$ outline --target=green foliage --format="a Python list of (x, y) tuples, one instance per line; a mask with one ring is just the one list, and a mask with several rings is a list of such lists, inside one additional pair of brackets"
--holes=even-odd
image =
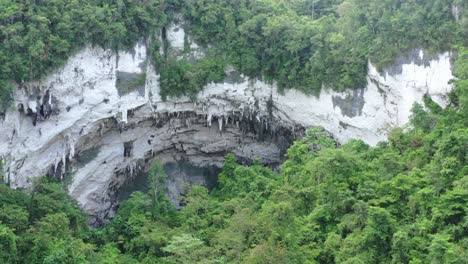
[(79, 0), (65, 1), (58, 0), (38, 1), (0, 0), (0, 111), (8, 106), (12, 88), (12, 80), (20, 84), (25, 81), (40, 78), (51, 70), (64, 64), (67, 58), (84, 45), (95, 44), (115, 50), (129, 48), (142, 38), (154, 38), (154, 32), (165, 24), (177, 1), (150, 0), (146, 1), (139, 0), (135, 1), (128, 0), (114, 1)]
[(117, 72), (116, 88), (117, 88), (120, 94), (126, 94), (134, 90), (139, 89), (143, 87), (144, 89), (146, 78), (146, 73), (139, 73), (133, 74)]
[(415, 103), (412, 108), (411, 124), (416, 128), (422, 129), (423, 131), (427, 133), (428, 132), (435, 126), (435, 122), (434, 117), (432, 117), (430, 113), (424, 110), (423, 106), (417, 103)]
[(11, 190), (6, 185), (0, 185), (0, 258), (3, 263), (87, 263), (86, 256), (93, 252), (93, 246), (84, 242), (83, 239), (88, 231), (85, 219), (75, 203), (62, 189), (60, 184), (45, 178), (37, 180), (29, 192)]
[(10, 104), (12, 98), (11, 98), (13, 91), (14, 88), (13, 87), (7, 80), (1, 80), (0, 78), (0, 112), (4, 111)]
[[(233, 155), (227, 155), (217, 186), (212, 191), (194, 185), (184, 200), (185, 207), (177, 211), (165, 196), (167, 180), (162, 164), (154, 163), (149, 170), (148, 193), (135, 192), (121, 204), (116, 216), (105, 227), (89, 230), (82, 214), (58, 183), (46, 178), (35, 180), (30, 191), (13, 190), (0, 183), (0, 262), (6, 263), (465, 263), (468, 258), (467, 226), (468, 182), (467, 147), (468, 49), (460, 47), (455, 69), (454, 91), (450, 96), (451, 104), (444, 110), (425, 97), (425, 106), (415, 104), (409, 127), (394, 129), (387, 141), (372, 147), (357, 139), (340, 146), (324, 130), (312, 129), (288, 149), (287, 159), (277, 173), (256, 163), (251, 166), (239, 165)], [(451, 18), (450, 4), (462, 1), (331, 0), (255, 1), (125, 1), (107, 2), (87, 0), (81, 1), (22, 1), (0, 0), (0, 94), (9, 95), (8, 83), (12, 80), (19, 82), (35, 77), (62, 63), (69, 54), (89, 41), (113, 48), (128, 46), (154, 28), (164, 25), (170, 10), (180, 8), (191, 22), (190, 30), (201, 44), (216, 43), (208, 57), (194, 61), (182, 54), (181, 60), (152, 54), (161, 66), (162, 96), (192, 95), (208, 82), (222, 80), (225, 66), (232, 63), (249, 76), (262, 75), (284, 87), (293, 86), (315, 91), (327, 82), (342, 88), (361, 85), (368, 57), (382, 67), (400, 52), (420, 45), (435, 51), (465, 41), (459, 34), (467, 34)]]
[(83, 243), (82, 239), (73, 237), (68, 217), (63, 213), (58, 213), (56, 214), (49, 214), (33, 225), (26, 233), (24, 242), (31, 246), (30, 251), (26, 258), (26, 263), (88, 263), (85, 256), (92, 252), (92, 245)]
[[(396, 56), (414, 48), (425, 48), (430, 51), (451, 50), (455, 44), (466, 44), (461, 25), (454, 20), (451, 11), (451, 4), (456, 1), (421, 1), (335, 0), (254, 1), (240, 0), (235, 1), (223, 0), (219, 1), (206, 0), (202, 1), (184, 1), (184, 15), (189, 22), (189, 29), (198, 42), (204, 45), (214, 45), (214, 49), (220, 50), (227, 55), (228, 61), (248, 76), (263, 76), (267, 80), (275, 80), (281, 88), (296, 88), (308, 92), (317, 93), (324, 86), (339, 90), (362, 87), (366, 84), (367, 63), (369, 59), (380, 69), (392, 62)], [(462, 10), (461, 17), (466, 19), (466, 13)]]
[(196, 238), (189, 234), (181, 234), (172, 238), (168, 245), (162, 248), (163, 251), (172, 255), (165, 259), (170, 263), (207, 263), (202, 251), (203, 251), (203, 243), (200, 239)]
[(111, 264), (135, 264), (139, 263), (138, 261), (134, 259), (130, 256), (121, 254), (120, 250), (112, 244), (108, 243), (101, 248), (98, 253), (94, 254), (94, 255), (91, 259), (90, 263)]
[[(467, 131), (462, 104), (453, 102), (447, 109), (439, 109), (427, 101), (425, 107), (414, 105), (410, 128), (394, 130), (388, 141), (373, 148), (356, 139), (340, 146), (322, 129), (310, 129), (304, 138), (295, 142), (288, 151), (286, 160), (277, 173), (256, 163), (250, 166), (239, 165), (233, 155), (227, 155), (217, 186), (210, 192), (205, 187), (193, 186), (184, 200), (185, 208), (176, 211), (165, 196), (167, 180), (163, 165), (157, 162), (149, 168), (148, 193), (134, 192), (129, 199), (121, 203), (118, 213), (109, 224), (91, 231), (84, 225), (84, 219), (75, 205), (57, 183), (46, 179), (38, 179), (30, 192), (12, 190), (0, 184), (0, 257), (3, 263), (264, 263), (463, 263), (468, 256), (466, 243), (468, 198)], [(458, 89), (464, 84), (462, 78), (455, 82), (456, 100), (466, 92)]]
[(462, 113), (463, 114), (459, 116), (464, 119), (465, 128), (468, 124), (468, 64), (468, 47), (461, 47), (459, 50), (458, 59), (455, 64), (456, 69), (455, 76), (456, 77), (455, 84), (455, 88), (450, 95), (452, 103), (459, 108)]
[(194, 62), (190, 62), (186, 59), (176, 60), (172, 59), (168, 59), (161, 65), (160, 74), (161, 72), (160, 83), (161, 87), (160, 94), (165, 101), (169, 96), (178, 97), (186, 95), (191, 97), (195, 96), (197, 92), (201, 91), (206, 84), (212, 82), (222, 81), (225, 75), (224, 70), (225, 65), (221, 59), (217, 58), (213, 55), (198, 60)]
[[(151, 198), (152, 202), (152, 219), (160, 219), (166, 217), (166, 218), (171, 216), (171, 214), (174, 210), (173, 206), (165, 194), (167, 190), (166, 188), (167, 184), (167, 174), (165, 173), (163, 165), (158, 162), (156, 162), (151, 165), (148, 175), (148, 183), (149, 189), (148, 193)], [(170, 219), (165, 220), (170, 221)]]
[(17, 252), (17, 247), (16, 242), (17, 238), (15, 234), (14, 235), (13, 230), (1, 224), (0, 225), (0, 260), (4, 263), (16, 263), (17, 259), (18, 259)]
[[(154, 201), (165, 203), (163, 198), (150, 198), (163, 196), (162, 186), (166, 176), (160, 164), (152, 165), (148, 194), (134, 193), (129, 200), (123, 203), (115, 219), (104, 230), (110, 235), (99, 243), (119, 244), (120, 253), (134, 258), (143, 263), (152, 257), (163, 263), (465, 263), (466, 251), (468, 188), (466, 153), (467, 132), (462, 104), (454, 104), (446, 109), (439, 109), (426, 99), (426, 109), (420, 105), (414, 105), (410, 127), (394, 130), (388, 141), (371, 148), (362, 141), (354, 140), (340, 146), (321, 129), (310, 129), (305, 137), (291, 145), (280, 172), (274, 172), (255, 163), (251, 166), (240, 166), (233, 155), (227, 155), (216, 189), (209, 192), (206, 188), (193, 186), (184, 201), (187, 206), (178, 211), (168, 211), (169, 218), (163, 217), (165, 210), (154, 215)], [(464, 81), (460, 79), (456, 81), (457, 98), (466, 92), (458, 90)]]
[(259, 165), (255, 165), (250, 167), (244, 167), (238, 166), (235, 162), (235, 157), (232, 155), (228, 155), (222, 172), (219, 176), (219, 182), (222, 186), (216, 194), (224, 199), (254, 195), (251, 199), (255, 201), (261, 201), (262, 198), (268, 197), (271, 193), (271, 191), (279, 181), (279, 177), (270, 170)]
[[(150, 40), (149, 53), (161, 74), (161, 94), (164, 99), (170, 96), (193, 96), (208, 83), (223, 80), (225, 66), (234, 65), (240, 72), (252, 77), (263, 77), (268, 81), (276, 81), (281, 88), (295, 88), (312, 93), (318, 93), (323, 86), (339, 90), (364, 87), (366, 83), (367, 66), (369, 59), (381, 69), (394, 60), (396, 56), (415, 48), (424, 48), (432, 52), (454, 49), (455, 45), (467, 45), (467, 6), (458, 0), (401, 1), (397, 0), (295, 0), (291, 1), (209, 0), (192, 1), (186, 0), (131, 0), (109, 1), (84, 0), (62, 1), (58, 0), (36, 1), (2, 0), (0, 6), (0, 109), (4, 110), (10, 104), (13, 87), (28, 80), (40, 78), (51, 70), (64, 64), (67, 58), (80, 48), (90, 43), (115, 50), (128, 48), (141, 39)], [(162, 29), (172, 21), (174, 12), (182, 13), (188, 22), (186, 26), (197, 42), (208, 51), (205, 59), (190, 58), (187, 44), (183, 55), (176, 58), (167, 54), (167, 42), (162, 44), (164, 55), (159, 54), (160, 40), (154, 33)], [(461, 9), (459, 20), (455, 21), (451, 12), (452, 3)], [(128, 85), (141, 85), (141, 78)]]

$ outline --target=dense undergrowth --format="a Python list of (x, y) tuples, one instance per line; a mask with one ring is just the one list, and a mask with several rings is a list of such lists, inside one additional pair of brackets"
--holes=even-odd
[(13, 81), (20, 84), (29, 80), (39, 79), (52, 70), (64, 64), (69, 56), (85, 45), (91, 44), (115, 50), (124, 50), (133, 47), (135, 43), (143, 38), (148, 39), (158, 39), (159, 35), (155, 38), (156, 31), (170, 20), (177, 1), (151, 0), (73, 0), (69, 1), (57, 0), (33, 1), (7, 0), (0, 0), (0, 108), (6, 105), (13, 86)]
[[(163, 97), (171, 96), (192, 95), (203, 88), (207, 82), (221, 80), (226, 65), (234, 65), (241, 72), (251, 77), (263, 77), (268, 81), (276, 81), (281, 88), (294, 88), (313, 93), (319, 92), (323, 85), (339, 91), (348, 88), (359, 88), (365, 86), (368, 58), (380, 68), (392, 62), (396, 56), (414, 48), (424, 48), (432, 52), (451, 50), (457, 45), (467, 44), (468, 36), (467, 1), (452, 0), (403, 1), (399, 0), (292, 0), (287, 1), (261, 0), (106, 0), (78, 0), (66, 1), (58, 0), (36, 1), (0, 0), (0, 107), (4, 108), (9, 104), (14, 82), (21, 83), (28, 80), (41, 78), (51, 70), (64, 64), (67, 58), (78, 49), (89, 43), (116, 50), (128, 48), (142, 38), (150, 40), (151, 46), (148, 50), (161, 75), (161, 89)], [(185, 19), (187, 29), (197, 42), (209, 50), (210, 58), (201, 62), (190, 62), (185, 59), (179, 60), (159, 55), (159, 36), (154, 35), (172, 21), (175, 13), (181, 13)], [(461, 13), (459, 21), (455, 21), (452, 11), (453, 5), (458, 6)]]
[(120, 206), (117, 216), (108, 224), (101, 228), (89, 230), (80, 211), (61, 188), (60, 184), (46, 178), (36, 180), (33, 190), (19, 191), (0, 185), (0, 263), (272, 263), (465, 263), (468, 258), (468, 163), (468, 49), (461, 49), (456, 67), (455, 90), (450, 94), (451, 104), (444, 110), (427, 98), (424, 107), (415, 103), (410, 123), (407, 127), (394, 129), (387, 141), (371, 147), (358, 140), (339, 146), (320, 129), (310, 130), (304, 138), (294, 143), (288, 151), (286, 160), (278, 174), (258, 164), (247, 167), (237, 164), (234, 156), (228, 154), (216, 188), (209, 192), (205, 187), (193, 187), (185, 199), (186, 207), (176, 211), (163, 193), (166, 176), (161, 165), (156, 163), (150, 170), (147, 193), (136, 192)]
[(365, 0), (294, 0), (290, 1), (206, 0), (203, 1), (188, 1), (184, 7), (183, 12), (187, 18), (190, 31), (197, 41), (203, 44), (216, 43), (215, 48), (219, 49), (228, 57), (224, 61), (234, 65), (242, 72), (252, 77), (263, 76), (267, 80), (276, 80), (280, 88), (294, 88), (309, 92), (319, 92), (323, 84), (336, 90), (364, 87), (366, 81), (368, 58), (379, 68), (391, 63), (396, 56), (414, 48), (425, 48), (432, 52), (452, 49), (454, 44), (467, 41), (466, 25), (456, 23), (451, 13), (452, 2), (462, 6), (462, 1), (409, 1), (391, 0), (387, 1)]
[[(120, 206), (117, 216), (107, 226), (90, 230), (86, 224), (86, 218), (62, 188), (61, 183), (45, 178), (35, 181), (31, 190), (14, 190), (0, 184), (0, 263), (334, 263), (465, 263), (468, 258), (468, 175), (468, 60), (467, 39), (468, 19), (455, 21), (451, 13), (452, 2), (466, 8), (464, 1), (452, 0), (407, 1), (391, 0), (294, 0), (290, 1), (206, 0), (191, 1), (175, 0), (118, 0), (26, 1), (0, 0), (0, 107), (8, 105), (14, 84), (40, 77), (63, 64), (69, 56), (88, 43), (116, 50), (129, 48), (142, 37), (153, 41), (149, 51), (160, 70), (163, 96), (192, 95), (208, 82), (222, 80), (225, 66), (233, 65), (241, 72), (252, 77), (262, 76), (267, 80), (276, 80), (282, 88), (292, 87), (315, 93), (325, 84), (337, 90), (364, 86), (368, 58), (380, 68), (389, 63), (399, 54), (418, 46), (434, 51), (458, 49), (455, 88), (450, 95), (451, 104), (443, 110), (426, 97), (425, 107), (415, 104), (410, 124), (391, 133), (387, 141), (372, 148), (357, 139), (339, 147), (320, 130), (312, 130), (289, 149), (287, 158), (279, 174), (257, 164), (247, 167), (237, 164), (233, 155), (228, 156), (216, 188), (210, 191), (202, 187), (193, 187), (185, 199), (186, 207), (176, 211), (164, 195), (165, 174), (160, 165), (155, 164), (150, 171), (148, 193), (136, 192)], [(200, 45), (212, 44), (207, 57), (194, 62), (184, 58), (178, 60), (160, 55), (157, 30), (169, 24), (175, 12), (184, 14), (188, 31)]]

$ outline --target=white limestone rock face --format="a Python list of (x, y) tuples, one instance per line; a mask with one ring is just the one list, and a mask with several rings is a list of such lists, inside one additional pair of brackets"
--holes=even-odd
[[(425, 59), (425, 53), (418, 49), (415, 61), (411, 58), (400, 64), (396, 65), (390, 70), (382, 74), (369, 62), (368, 87), (344, 92), (336, 92), (324, 89), (319, 96), (307, 95), (297, 90), (292, 89), (280, 92), (274, 84), (267, 84), (259, 80), (248, 80), (241, 76), (235, 81), (228, 81), (221, 83), (210, 83), (197, 97), (196, 103), (198, 112), (208, 114), (208, 123), (211, 117), (223, 117), (227, 113), (256, 110), (258, 118), (265, 118), (270, 114), (282, 124), (299, 124), (305, 127), (319, 126), (324, 128), (342, 143), (352, 139), (361, 139), (369, 144), (374, 145), (381, 141), (385, 140), (390, 129), (407, 123), (410, 115), (410, 110), (415, 102), (421, 103), (425, 94), (431, 96), (433, 100), (443, 107), (447, 105), (447, 94), (452, 88), (449, 82), (453, 77), (451, 72), (450, 53), (440, 54), (433, 59)], [(185, 111), (195, 108), (188, 98), (173, 98), (164, 103), (157, 95), (150, 99), (152, 103), (170, 111)]]
[[(204, 49), (195, 43), (191, 36), (185, 33), (185, 27), (186, 23), (181, 16), (176, 16), (175, 21), (167, 27), (166, 32), (166, 37), (168, 46), (166, 50), (168, 57), (173, 57), (178, 60), (185, 58), (191, 61), (199, 59), (205, 56)], [(161, 53), (163, 52), (161, 49)]]
[[(152, 65), (147, 62), (145, 44), (139, 43), (133, 50), (116, 54), (108, 50), (88, 47), (74, 55), (64, 67), (43, 80), (22, 85), (15, 94), (15, 109), (10, 109), (0, 123), (0, 155), (4, 160), (6, 177), (13, 188), (30, 186), (32, 178), (49, 174), (69, 181), (69, 193), (91, 217), (97, 221), (112, 216), (119, 188), (139, 172), (145, 171), (152, 160), (159, 160), (165, 163), (183, 161), (199, 168), (222, 165), (225, 153), (234, 153), (243, 161), (258, 159), (265, 164), (276, 166), (283, 160), (285, 151), (291, 142), (302, 135), (307, 127), (322, 126), (342, 143), (356, 137), (372, 145), (386, 138), (389, 129), (407, 123), (413, 102), (421, 102), (425, 93), (444, 106), (451, 87), (448, 82), (452, 77), (449, 52), (430, 58), (422, 51), (418, 51), (381, 74), (369, 63), (368, 87), (339, 93), (324, 89), (317, 98), (292, 89), (280, 93), (274, 84), (268, 84), (259, 80), (250, 80), (229, 70), (225, 83), (209, 83), (194, 101), (187, 98), (169, 98), (164, 103), (159, 95), (159, 77)], [(167, 37), (173, 47), (180, 48), (183, 29), (168, 29)], [(182, 190), (181, 184), (172, 183), (170, 190)], [(172, 194), (172, 200), (177, 204), (177, 194)]]
[(114, 117), (118, 119), (125, 119), (127, 109), (132, 109), (145, 103), (146, 99), (140, 96), (137, 90), (120, 97), (116, 87), (116, 80), (117, 70), (121, 68), (116, 64), (125, 65), (124, 69), (129, 72), (141, 70), (134, 66), (143, 62), (142, 56), (146, 56), (145, 45), (139, 44), (135, 48), (135, 55), (123, 54), (114, 54), (109, 51), (96, 48), (86, 48), (71, 58), (63, 68), (42, 81), (28, 83), (18, 88), (15, 97), (15, 109), (8, 111), (0, 126), (0, 153), (6, 161), (6, 171), (13, 187), (27, 187), (29, 178), (47, 174), (51, 164), (57, 169), (61, 161), (64, 169), (66, 159), (73, 159), (75, 152), (75, 146), (80, 137), (95, 131), (96, 123), (105, 118)]

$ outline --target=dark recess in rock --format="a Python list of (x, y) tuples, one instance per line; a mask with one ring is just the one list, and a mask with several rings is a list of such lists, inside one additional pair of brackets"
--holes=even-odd
[(339, 121), (339, 124), (342, 128), (347, 129), (349, 126), (350, 125), (341, 121)]
[(78, 153), (76, 156), (76, 163), (78, 168), (84, 167), (87, 164), (97, 157), (99, 153), (100, 149), (98, 146), (94, 146), (90, 148), (79, 152)]
[(332, 99), (333, 106), (336, 107), (338, 106), (340, 108), (342, 115), (350, 117), (354, 117), (362, 114), (362, 110), (365, 104), (364, 95), (365, 90), (363, 89), (355, 89), (357, 90), (353, 90), (352, 95), (346, 95), (345, 99), (339, 96), (333, 96)]
[(130, 157), (132, 156), (133, 146), (133, 142), (125, 142), (124, 145), (124, 157)]
[[(271, 113), (275, 111), (272, 99), (268, 103), (268, 112), (242, 110), (234, 111), (224, 116), (215, 116), (211, 118), (211, 127), (208, 128), (207, 115), (191, 111), (154, 113), (156, 114), (139, 119), (139, 108), (129, 112), (129, 116), (136, 115), (125, 125), (115, 118), (103, 119), (94, 134), (83, 137), (80, 141), (86, 145), (97, 147), (94, 142), (101, 142), (95, 136), (103, 138), (120, 131), (127, 137), (133, 134), (134, 129), (140, 130), (145, 126), (148, 130), (144, 143), (148, 148), (145, 156), (140, 159), (134, 159), (134, 149), (139, 138), (130, 137), (123, 142), (123, 156), (128, 167), (115, 169), (109, 189), (104, 196), (106, 200), (101, 203), (107, 207), (90, 217), (92, 225), (100, 225), (113, 215), (118, 204), (118, 196), (122, 188), (131, 188), (133, 180), (138, 175), (147, 173), (149, 167), (154, 161), (165, 160), (163, 164), (167, 163), (168, 156), (174, 163), (185, 162), (184, 168), (169, 170), (169, 177), (174, 177), (173, 173), (180, 175), (185, 175), (191, 170), (205, 176), (217, 174), (207, 173), (206, 169), (218, 171), (221, 167), (225, 156), (229, 153), (234, 153), (241, 164), (252, 164), (254, 160), (259, 159), (260, 163), (270, 167), (274, 170), (278, 170), (280, 165), (284, 161), (286, 152), (293, 141), (303, 136), (305, 132), (305, 128), (299, 125), (287, 124), (277, 120)], [(78, 162), (71, 164), (75, 167), (83, 166), (98, 155), (99, 150), (88, 147), (86, 152), (78, 152), (77, 157)], [(271, 148), (272, 152), (265, 155), (259, 153), (251, 152), (250, 145), (255, 142), (260, 146)], [(172, 201), (178, 206), (183, 206), (179, 198), (185, 194), (178, 186), (176, 193), (172, 194)], [(211, 188), (216, 181), (215, 177), (203, 179), (197, 182)], [(222, 142), (226, 139), (233, 140), (224, 147)], [(222, 122), (222, 130), (220, 130), (219, 122)], [(212, 148), (205, 145), (213, 143)], [(138, 144), (138, 148), (144, 147)], [(202, 139), (197, 141), (197, 137)], [(213, 142), (211, 138), (216, 138)], [(164, 140), (161, 145), (160, 140)]]
[(117, 71), (117, 76), (116, 85), (119, 96), (123, 96), (131, 92), (136, 91), (137, 91), (140, 96), (144, 96), (145, 92), (145, 89), (146, 73), (132, 73), (120, 71)]
[(230, 84), (235, 84), (244, 82), (245, 80), (242, 76), (240, 72), (236, 70), (232, 70), (228, 72), (227, 73), (223, 81), (224, 82)]
[(397, 75), (402, 73), (402, 65), (414, 63), (419, 66), (423, 65), (426, 67), (430, 66), (430, 61), (436, 59), (437, 59), (437, 55), (426, 50), (423, 50), (424, 52), (422, 59), (420, 55), (421, 49), (414, 49), (405, 53), (401, 53), (394, 61), (391, 65), (384, 67), (383, 71), (393, 76)]

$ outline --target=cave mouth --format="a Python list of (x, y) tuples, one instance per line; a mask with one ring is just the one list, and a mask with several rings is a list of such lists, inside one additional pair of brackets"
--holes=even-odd
[(166, 195), (178, 209), (184, 206), (184, 197), (188, 194), (191, 185), (205, 186), (210, 190), (216, 186), (226, 155), (230, 153), (234, 154), (240, 164), (248, 165), (256, 161), (275, 170), (284, 161), (287, 150), (293, 142), (305, 134), (305, 128), (299, 124), (291, 123), (253, 111), (241, 110), (218, 116), (203, 114), (193, 111), (166, 112), (148, 115), (148, 109), (140, 108), (135, 110), (125, 123), (110, 119), (94, 125), (92, 132), (82, 137), (74, 148), (78, 150), (75, 159), (68, 160), (66, 155), (65, 160), (51, 167), (51, 175), (61, 179), (65, 171), (71, 171), (73, 175), (69, 189), (71, 196), (77, 200), (88, 215), (91, 226), (98, 226), (112, 219), (119, 207), (119, 203), (129, 198), (133, 191), (147, 191), (148, 172), (152, 162), (161, 162), (168, 177)]
[[(115, 185), (113, 202), (115, 210), (121, 202), (129, 198), (132, 192), (139, 191), (144, 192), (148, 191), (148, 170), (152, 163), (161, 162), (168, 177), (165, 188), (167, 196), (177, 209), (184, 206), (184, 198), (189, 193), (191, 185), (203, 186), (210, 190), (217, 186), (218, 176), (222, 169), (225, 155), (231, 153), (235, 155), (240, 164), (249, 165), (255, 160), (276, 171), (284, 159), (287, 150), (294, 140), (304, 135), (305, 129), (301, 126), (285, 126), (270, 117), (265, 119), (255, 118), (256, 114), (249, 114), (235, 113), (231, 116), (225, 117), (212, 116), (209, 122), (206, 116), (187, 112), (181, 114), (160, 116), (153, 122), (148, 124), (148, 131), (153, 131), (143, 144), (144, 146), (167, 145), (162, 149), (151, 148), (143, 160), (139, 160), (136, 167), (122, 172), (124, 180), (121, 185)], [(123, 143), (123, 159), (131, 159), (135, 152), (142, 148), (135, 139)], [(167, 128), (168, 132), (167, 139), (154, 136), (156, 129), (163, 130)], [(122, 131), (131, 133), (133, 128)], [(140, 128), (145, 124), (139, 123)]]
[[(217, 186), (218, 176), (222, 169), (216, 166), (212, 166), (200, 167), (192, 164), (184, 160), (176, 160), (163, 163), (164, 170), (168, 177), (165, 188), (166, 188), (166, 195), (177, 209), (185, 206), (184, 197), (190, 192), (190, 187), (194, 185), (199, 186), (203, 186), (210, 190), (211, 190)], [(148, 192), (148, 172), (144, 171), (139, 171), (136, 176), (128, 180), (120, 189), (117, 196), (117, 203), (119, 204), (129, 198), (133, 192), (139, 191), (144, 192)]]

